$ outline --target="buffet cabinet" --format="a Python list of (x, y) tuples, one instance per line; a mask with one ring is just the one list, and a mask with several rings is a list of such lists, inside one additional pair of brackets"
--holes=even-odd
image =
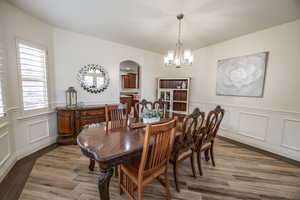
[(57, 112), (57, 116), (58, 134), (57, 143), (60, 144), (76, 144), (76, 138), (82, 129), (82, 127), (88, 124), (100, 123), (105, 121), (105, 107), (104, 105), (102, 106), (91, 106), (69, 107), (60, 107), (56, 108)]

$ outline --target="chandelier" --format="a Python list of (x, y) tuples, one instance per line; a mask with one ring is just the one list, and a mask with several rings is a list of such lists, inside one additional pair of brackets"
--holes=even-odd
[(177, 18), (179, 21), (178, 42), (177, 40), (175, 52), (174, 50), (169, 50), (167, 55), (164, 58), (164, 64), (167, 66), (176, 66), (176, 68), (180, 68), (182, 66), (191, 66), (193, 62), (193, 57), (191, 49), (188, 49), (184, 50), (182, 41), (181, 40), (181, 31), (182, 33), (181, 26), (182, 20), (184, 16), (183, 14), (179, 14), (178, 13)]

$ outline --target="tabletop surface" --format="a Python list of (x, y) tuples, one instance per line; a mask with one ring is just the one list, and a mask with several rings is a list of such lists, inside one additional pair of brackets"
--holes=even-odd
[[(144, 141), (145, 128), (133, 129), (126, 127), (126, 128), (110, 130), (106, 131), (105, 126), (90, 128), (83, 129), (81, 133), (77, 136), (77, 142), (78, 144), (84, 152), (88, 153), (91, 158), (96, 160), (100, 162), (107, 162), (115, 159), (119, 159), (129, 154), (140, 151), (142, 150)], [(181, 134), (180, 129), (181, 128), (177, 128), (177, 135)]]
[(108, 161), (139, 150), (143, 147), (145, 129), (130, 129), (128, 126), (127, 128), (110, 130), (106, 131), (104, 126), (101, 127), (93, 128), (87, 128), (82, 130), (82, 131), (78, 136), (77, 141), (79, 146), (85, 151), (92, 155), (95, 160), (102, 162)]

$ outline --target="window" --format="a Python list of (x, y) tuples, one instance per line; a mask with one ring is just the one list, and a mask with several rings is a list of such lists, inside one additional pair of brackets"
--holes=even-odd
[(19, 60), (18, 58), (20, 68), (21, 80), (22, 93), (23, 105), (24, 110), (32, 110), (36, 109), (47, 108), (48, 106), (47, 81), (47, 53), (45, 49), (35, 47), (24, 42), (18, 42), (17, 46), (19, 53)]
[(4, 49), (1, 47), (1, 43), (0, 46), (0, 117), (3, 117), (5, 112), (4, 111), (4, 102), (3, 98), (4, 98), (3, 86), (4, 70)]

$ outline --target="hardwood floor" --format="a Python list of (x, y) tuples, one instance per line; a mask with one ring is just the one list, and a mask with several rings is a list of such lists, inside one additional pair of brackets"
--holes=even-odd
[(58, 145), (54, 144), (43, 149), (24, 158), (18, 161), (8, 174), (3, 180), (0, 184), (0, 200), (14, 200), (18, 199), (24, 187), (28, 177), (29, 176), (37, 158), (52, 150), (56, 148), (57, 146)]
[[(300, 199), (300, 167), (291, 164), (246, 148), (242, 146), (218, 139), (216, 145), (215, 151), (216, 165), (215, 169), (210, 163), (203, 162), (203, 168), (204, 176), (200, 177), (198, 173), (196, 179), (193, 178), (188, 161), (182, 163), (180, 167), (180, 183), (181, 193), (177, 193), (174, 188), (173, 175), (171, 169), (169, 170), (172, 187), (171, 189), (172, 199), (207, 200), (224, 200), (245, 199), (256, 200), (260, 199), (273, 200), (277, 200)], [(97, 179), (96, 172), (89, 172), (88, 168), (89, 160), (81, 154), (80, 150), (76, 145), (70, 146), (60, 146), (49, 152), (37, 159), (20, 197), (21, 200), (79, 200), (90, 200), (99, 199), (97, 188)], [(145, 187), (145, 199), (164, 199), (165, 196), (163, 187), (156, 181), (155, 181)], [(119, 196), (118, 189), (118, 182), (117, 178), (113, 177), (110, 185), (111, 199), (116, 200), (123, 199), (127, 199), (127, 195)]]

